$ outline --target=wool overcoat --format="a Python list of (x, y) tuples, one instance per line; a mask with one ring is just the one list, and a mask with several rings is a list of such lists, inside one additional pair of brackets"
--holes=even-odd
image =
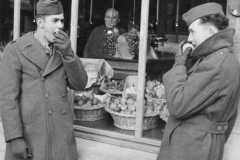
[(233, 52), (233, 35), (235, 31), (234, 29), (226, 29), (215, 34), (196, 47), (192, 54), (200, 59), (192, 67), (187, 73), (186, 67), (182, 65), (175, 66), (163, 76), (163, 82), (165, 86), (166, 92), (167, 105), (170, 113), (170, 116), (165, 128), (160, 150), (157, 160), (221, 160), (225, 143), (233, 127), (237, 113), (237, 109), (239, 97), (240, 77), (240, 70), (239, 63)]
[[(28, 33), (22, 37), (8, 44), (5, 48), (0, 66), (0, 102), (2, 121), (4, 129), (4, 135), (7, 142), (12, 139), (22, 137), (29, 146), (32, 152), (33, 160), (77, 160), (76, 140), (75, 139), (73, 125), (73, 112), (69, 104), (67, 87), (77, 90), (85, 89), (84, 88), (87, 82), (87, 74), (79, 58), (74, 53), (74, 59), (71, 61), (65, 61), (63, 57), (57, 52), (54, 52), (51, 58), (49, 59), (39, 42), (33, 35), (33, 33)], [(8, 143), (7, 143), (6, 150), (5, 160), (20, 160), (19, 158), (15, 157), (11, 151)]]

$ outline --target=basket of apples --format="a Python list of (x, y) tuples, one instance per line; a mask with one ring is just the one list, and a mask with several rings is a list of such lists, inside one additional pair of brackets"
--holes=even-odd
[(122, 94), (122, 92), (124, 88), (125, 81), (123, 80), (111, 80), (107, 78), (105, 78), (102, 82), (101, 87), (100, 85), (100, 90), (105, 93), (114, 94)]
[(110, 96), (109, 94), (100, 95), (96, 95), (92, 93), (88, 96), (83, 94), (84, 93), (75, 93), (74, 96), (74, 108), (75, 120), (80, 121), (94, 121), (102, 119), (107, 117), (108, 115), (104, 109), (104, 108), (107, 104), (107, 99), (111, 97)]
[[(131, 98), (121, 97), (122, 96), (115, 97), (117, 96), (112, 96), (110, 99), (110, 101), (109, 105), (106, 106), (105, 109), (108, 113), (110, 113), (114, 121), (114, 125), (119, 128), (127, 130), (135, 130), (136, 118), (136, 112), (137, 108), (138, 108), (135, 100)], [(146, 107), (144, 107), (143, 127), (143, 130), (151, 129), (156, 127), (158, 126), (159, 116), (159, 112), (153, 112), (155, 111), (149, 112), (147, 113)]]

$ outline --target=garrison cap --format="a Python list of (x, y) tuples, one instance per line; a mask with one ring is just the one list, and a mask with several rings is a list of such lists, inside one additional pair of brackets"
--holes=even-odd
[(193, 22), (198, 19), (204, 16), (212, 14), (220, 14), (224, 15), (224, 13), (221, 5), (217, 3), (206, 3), (201, 5), (200, 5), (193, 8), (188, 11), (188, 12), (183, 14), (182, 18), (186, 23), (188, 27), (192, 22)]
[(63, 13), (63, 8), (61, 2), (60, 2), (57, 0), (39, 0), (37, 4), (37, 14), (40, 15), (57, 15)]

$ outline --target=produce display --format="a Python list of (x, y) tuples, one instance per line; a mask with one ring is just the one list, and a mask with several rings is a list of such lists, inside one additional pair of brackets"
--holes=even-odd
[(84, 94), (83, 96), (78, 96), (75, 98), (79, 101), (77, 101), (78, 106), (83, 106), (83, 105), (87, 106), (98, 105), (101, 101), (93, 96), (94, 95), (90, 95), (89, 97), (86, 97)]
[(110, 96), (106, 94), (102, 95), (99, 95), (91, 94), (88, 96), (87, 96), (83, 94), (75, 93), (74, 100), (74, 101), (76, 105), (77, 106), (83, 108), (88, 108), (93, 107), (97, 105), (100, 106), (105, 103), (107, 102), (107, 98), (110, 97)]
[(110, 100), (110, 104), (109, 108), (114, 111), (117, 112), (124, 114), (129, 114), (127, 115), (133, 114), (131, 115), (136, 115), (136, 110), (137, 104), (136, 106), (136, 101), (134, 101), (134, 100), (130, 98), (128, 99), (124, 97), (119, 96), (119, 97), (112, 96)]
[(150, 110), (153, 110), (160, 113), (160, 118), (164, 120), (165, 121), (167, 121), (170, 114), (167, 107), (165, 96), (165, 90), (163, 84), (157, 81), (158, 80), (154, 80), (152, 81), (148, 81), (146, 82), (145, 91), (145, 97), (147, 100), (147, 105), (146, 103), (147, 109), (147, 113), (152, 111)]
[[(136, 112), (138, 108), (136, 100), (137, 98), (137, 90), (134, 86), (135, 82), (131, 83), (127, 83), (123, 80), (114, 80), (104, 79), (100, 88), (101, 92), (103, 89), (106, 93), (102, 95), (94, 94), (93, 90), (89, 95), (78, 92), (75, 94), (74, 99), (75, 105), (75, 109), (83, 109), (81, 108), (88, 109), (93, 108), (97, 109), (102, 107), (113, 116), (112, 114), (117, 114), (122, 116), (126, 118), (130, 116), (131, 117), (136, 117)], [(147, 81), (145, 85), (144, 105), (143, 108), (144, 117), (153, 117), (157, 115), (159, 117), (165, 121), (167, 121), (169, 116), (169, 112), (167, 106), (165, 96), (165, 90), (163, 84), (156, 80), (151, 81)], [(121, 123), (120, 118), (118, 123)], [(123, 88), (127, 86), (129, 88)], [(119, 91), (119, 95), (117, 92), (115, 91)], [(127, 121), (123, 123), (128, 123)]]
[(137, 54), (135, 53), (138, 52), (139, 41), (139, 37), (138, 32), (137, 30), (133, 28), (134, 29), (131, 29), (128, 33), (128, 35), (127, 33), (125, 37), (127, 44), (128, 42), (129, 50), (129, 54), (133, 55)]
[(117, 40), (119, 36), (119, 32), (117, 28), (113, 28), (112, 30), (107, 30), (105, 33), (105, 37), (104, 35), (106, 43), (106, 44), (109, 50), (109, 54), (111, 55), (108, 55), (112, 57), (116, 54), (116, 50)]
[(159, 81), (155, 80), (151, 81), (150, 80), (146, 82), (145, 91), (145, 98), (147, 98), (147, 99), (152, 97), (153, 98), (163, 98), (161, 99), (165, 98), (165, 90), (163, 84), (162, 85)]
[(125, 82), (124, 80), (113, 80), (105, 79), (102, 84), (100, 89), (103, 93), (104, 92), (112, 94), (121, 94), (123, 90)]

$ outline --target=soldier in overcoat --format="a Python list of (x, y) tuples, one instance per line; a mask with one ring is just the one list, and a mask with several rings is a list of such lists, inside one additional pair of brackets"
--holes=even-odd
[(78, 160), (77, 155), (76, 140), (74, 135), (73, 120), (73, 113), (68, 100), (68, 87), (75, 90), (81, 90), (85, 88), (87, 81), (87, 75), (83, 65), (77, 55), (72, 51), (70, 39), (67, 34), (63, 32), (64, 22), (63, 8), (60, 2), (56, 0), (40, 0), (37, 4), (37, 17), (36, 15), (37, 30), (26, 34), (20, 38), (8, 44), (5, 49), (2, 58), (0, 66), (0, 103), (2, 120), (6, 145), (5, 160), (18, 160), (22, 159), (43, 160)]
[[(163, 81), (166, 91), (167, 106), (170, 112), (170, 116), (166, 125), (160, 149), (157, 160), (221, 160), (223, 155), (224, 145), (232, 129), (235, 122), (239, 97), (240, 71), (239, 63), (233, 51), (233, 41), (234, 29), (228, 29), (228, 20), (223, 13), (221, 5), (214, 3), (207, 3), (193, 8), (183, 15), (183, 20), (186, 21), (189, 31), (188, 41), (192, 43), (195, 48), (191, 53), (191, 46), (184, 51), (181, 50), (184, 43), (179, 44), (179, 51), (175, 57), (175, 63), (172, 69), (167, 72), (163, 77)], [(198, 57), (198, 60), (189, 71), (186, 68), (186, 59), (190, 56)]]

